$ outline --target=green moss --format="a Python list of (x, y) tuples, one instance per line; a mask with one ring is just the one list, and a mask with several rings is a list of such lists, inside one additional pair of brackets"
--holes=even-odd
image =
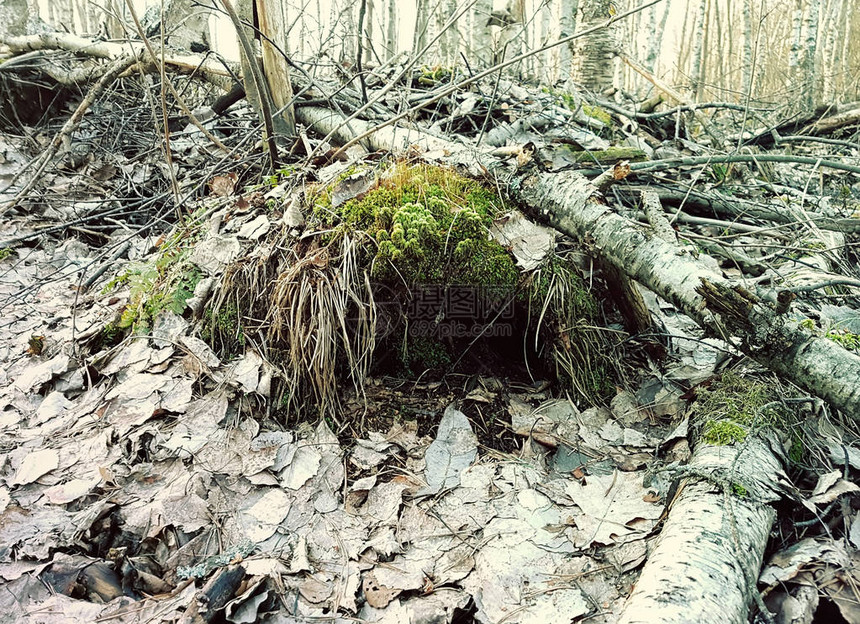
[(318, 189), (311, 194), (313, 207), (310, 212), (321, 228), (339, 228), (341, 232), (364, 231), (376, 244), (371, 261), (374, 279), (404, 280), (408, 286), (427, 283), (502, 285), (515, 286), (519, 276), (510, 254), (489, 236), (488, 230), (494, 219), (502, 213), (502, 202), (496, 193), (475, 181), (461, 176), (449, 169), (421, 164), (417, 165), (397, 163), (383, 176), (376, 187), (359, 198), (349, 200), (337, 208), (331, 208), (331, 189)]
[(597, 106), (593, 106), (586, 104), (582, 104), (582, 110), (584, 114), (601, 122), (608, 126), (612, 126), (612, 119), (610, 114), (603, 109)]
[(703, 435), (703, 439), (709, 444), (723, 446), (740, 443), (746, 440), (748, 431), (745, 427), (737, 423), (727, 420), (708, 420), (705, 424)]
[(702, 436), (705, 442), (716, 445), (727, 445), (743, 442), (753, 427), (788, 426), (792, 417), (789, 411), (779, 400), (779, 395), (774, 387), (762, 382), (743, 378), (732, 372), (726, 372), (718, 382), (714, 382), (711, 387), (700, 389), (698, 398), (694, 406), (694, 413), (698, 421), (703, 424)]
[(432, 337), (420, 336), (405, 340), (401, 352), (401, 362), (406, 372), (412, 376), (422, 374), (425, 370), (437, 371), (449, 367), (452, 361), (450, 354), (445, 344)]
[(788, 458), (791, 463), (795, 465), (799, 464), (804, 460), (805, 449), (803, 437), (795, 431), (792, 432), (792, 443), (788, 452)]
[(230, 302), (223, 305), (213, 313), (213, 309), (206, 309), (203, 315), (201, 331), (201, 337), (211, 345), (218, 349), (220, 353), (228, 358), (241, 352), (245, 346), (246, 340), (238, 308), (235, 303)]
[(13, 252), (11, 248), (8, 247), (0, 249), (0, 261), (2, 261), (8, 258), (12, 255)]

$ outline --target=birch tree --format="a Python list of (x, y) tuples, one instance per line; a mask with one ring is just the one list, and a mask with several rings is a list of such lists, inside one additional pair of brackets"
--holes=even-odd
[(692, 34), (693, 38), (693, 43), (690, 66), (690, 79), (691, 91), (695, 100), (698, 100), (699, 95), (703, 79), (703, 54), (705, 34), (705, 15), (707, 7), (707, 0), (699, 0), (696, 15), (696, 19)]
[(818, 67), (816, 62), (820, 4), (820, 0), (809, 0), (806, 9), (806, 13), (804, 21), (803, 56), (802, 70), (804, 79), (802, 85), (802, 100), (806, 109), (813, 109), (815, 102), (814, 88), (818, 81)]
[(386, 51), (386, 58), (390, 58), (397, 54), (398, 48), (398, 25), (397, 0), (388, 0), (386, 26), (386, 41), (385, 45)]
[(650, 13), (649, 32), (652, 33), (648, 40), (649, 42), (645, 65), (649, 71), (654, 72), (656, 67), (661, 48), (662, 38), (661, 33), (665, 32), (666, 23), (669, 15), (670, 2), (663, 2), (661, 16), (658, 25), (656, 19), (659, 5), (655, 6), (650, 9)]
[(490, 16), (492, 9), (492, 0), (477, 0), (470, 14), (470, 42), (469, 49), (471, 58), (470, 61), (479, 66), (487, 66), (492, 55), (492, 39), (487, 22)]
[(751, 0), (743, 0), (742, 5), (742, 36), (743, 40), (742, 65), (743, 89), (744, 94), (751, 94), (752, 84), (752, 73), (753, 69), (752, 65), (753, 49)]
[(416, 5), (416, 15), (412, 50), (414, 55), (423, 50), (427, 43), (428, 39), (428, 33), (430, 22), (430, 0), (417, 0)]
[[(612, 27), (598, 29), (589, 35), (575, 40), (575, 53), (572, 65), (574, 81), (597, 94), (610, 88), (613, 80), (613, 58), (615, 51)], [(606, 21), (610, 15), (612, 4), (611, 0), (579, 0), (579, 19), (581, 28), (586, 29)]]
[[(560, 31), (559, 36), (563, 38), (573, 34), (576, 26), (576, 17), (578, 9), (579, 0), (560, 0), (559, 17), (559, 21)], [(574, 41), (571, 41), (561, 47), (559, 54), (560, 77), (566, 82), (572, 78), (572, 71), (573, 65)]]

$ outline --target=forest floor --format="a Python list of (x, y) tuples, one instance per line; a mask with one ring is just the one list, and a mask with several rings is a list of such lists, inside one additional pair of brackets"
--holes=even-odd
[[(475, 622), (616, 622), (658, 537), (678, 485), (670, 467), (686, 462), (707, 425), (694, 405), (726, 387), (748, 402), (750, 388), (795, 397), (807, 396), (712, 336), (663, 300), (643, 288), (643, 297), (659, 337), (639, 336), (644, 344), (628, 350), (605, 401), (593, 401), (557, 380), (551, 368), (480, 354), (449, 374), (406, 375), (375, 371), (360, 388), (342, 376), (337, 410), (322, 417), (282, 407), (278, 370), (262, 344), (250, 340), (227, 353), (205, 332), (224, 271), (258, 259), (275, 231), (301, 229), (289, 204), (309, 181), (344, 181), (376, 154), (323, 165), (297, 158), (271, 181), (253, 147), (253, 115), (240, 105), (209, 126), (244, 156), (232, 161), (217, 160), (201, 136), (185, 129), (172, 135), (173, 169), (164, 163), (142, 84), (125, 78), (39, 177), (36, 187), (12, 205), (68, 111), (62, 104), (47, 117), (5, 129), (0, 137), (1, 202), (0, 249), (0, 622)], [(801, 423), (785, 441), (795, 452), (786, 468), (798, 497), (781, 501), (758, 581), (769, 609), (796, 622), (860, 622), (860, 498), (856, 481), (860, 465), (856, 422), (807, 397)], [(707, 150), (674, 126), (654, 150), (620, 127), (618, 113), (585, 104), (567, 108), (563, 98), (503, 82), (490, 106), (479, 88), (458, 93), (422, 120), (424, 128), (467, 143), (483, 132), (500, 147), (539, 141), (544, 167), (582, 167), (581, 153), (600, 152), (589, 167), (616, 160), (611, 149), (638, 150), (631, 160), (698, 156)], [(703, 255), (720, 243), (714, 266), (728, 275), (815, 267), (816, 272), (843, 270), (843, 284), (815, 303), (822, 333), (858, 350), (856, 234), (804, 226), (788, 235), (723, 215), (688, 215), (671, 207)], [(702, 202), (719, 196), (764, 203), (763, 193), (804, 194), (804, 202), (847, 219), (857, 207), (856, 173), (794, 175), (793, 165), (768, 164), (769, 182), (753, 186), (749, 170), (737, 166), (681, 167), (648, 183)], [(181, 298), (148, 308), (175, 259), (166, 249), (200, 270)], [(601, 269), (580, 260), (582, 275), (604, 307)], [(603, 328), (627, 343), (618, 311), (606, 302)], [(537, 111), (566, 118), (564, 128), (522, 123)], [(857, 164), (856, 125), (850, 146), (846, 160)], [(607, 197), (622, 205), (624, 189)], [(551, 248), (576, 246), (562, 237)], [(352, 189), (344, 202), (367, 191)]]

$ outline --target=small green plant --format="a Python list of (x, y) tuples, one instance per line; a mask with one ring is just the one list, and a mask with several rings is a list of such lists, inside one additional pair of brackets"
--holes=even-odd
[(420, 75), (418, 77), (417, 81), (420, 85), (429, 86), (433, 86), (442, 82), (449, 82), (454, 74), (454, 70), (449, 67), (441, 66), (437, 65), (432, 67), (426, 66), (422, 67)]
[(730, 168), (729, 164), (716, 163), (712, 163), (710, 167), (712, 177), (718, 184), (722, 184), (728, 179)]
[(817, 335), (822, 335), (826, 338), (838, 344), (847, 350), (856, 351), (860, 351), (860, 334), (853, 333), (846, 329), (832, 328), (828, 329), (825, 333), (818, 329), (814, 320), (808, 318), (801, 321), (798, 325), (798, 327)]
[(802, 321), (798, 325), (800, 328), (811, 332), (816, 330), (816, 322), (812, 319), (807, 318)]
[(132, 263), (121, 273), (109, 281), (102, 291), (103, 295), (121, 287), (129, 287), (129, 300), (116, 323), (118, 330), (130, 330), (141, 333), (149, 332), (157, 315), (165, 309), (180, 315), (184, 312), (187, 300), (192, 296), (197, 285), (202, 278), (200, 270), (188, 261), (193, 242), (199, 237), (200, 224), (196, 215), (190, 215), (183, 224), (174, 229), (164, 240), (155, 254), (147, 260)]
[(13, 252), (11, 248), (8, 247), (0, 249), (0, 261), (2, 261), (8, 258), (12, 255)]
[(860, 335), (852, 333), (847, 330), (839, 330), (831, 329), (826, 333), (826, 338), (838, 344), (847, 350), (856, 351), (860, 350)]
[(723, 446), (740, 443), (746, 440), (748, 430), (743, 426), (737, 423), (727, 420), (707, 420), (705, 425), (703, 437), (706, 442), (714, 445)]

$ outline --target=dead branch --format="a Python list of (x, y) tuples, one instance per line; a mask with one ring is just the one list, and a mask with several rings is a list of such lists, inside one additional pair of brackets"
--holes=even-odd
[[(143, 42), (130, 41), (122, 43), (93, 40), (66, 33), (51, 32), (35, 35), (0, 38), (0, 44), (6, 47), (10, 53), (20, 53), (38, 50), (47, 50), (60, 49), (91, 57), (114, 60), (132, 55), (139, 59), (146, 48)], [(188, 73), (196, 72), (202, 74), (207, 80), (223, 88), (229, 88), (232, 78), (237, 73), (236, 68), (225, 65), (223, 61), (192, 54), (178, 54), (167, 51), (163, 62), (177, 71)]]
[[(860, 174), (860, 167), (832, 160), (784, 154), (735, 154), (724, 156), (714, 155), (690, 157), (674, 158), (633, 163), (630, 166), (631, 171), (657, 171), (684, 166), (693, 166), (715, 164), (738, 163), (774, 162), (806, 164), (818, 167), (825, 167)], [(598, 169), (581, 169), (580, 173), (587, 176), (598, 175), (603, 171)]]

